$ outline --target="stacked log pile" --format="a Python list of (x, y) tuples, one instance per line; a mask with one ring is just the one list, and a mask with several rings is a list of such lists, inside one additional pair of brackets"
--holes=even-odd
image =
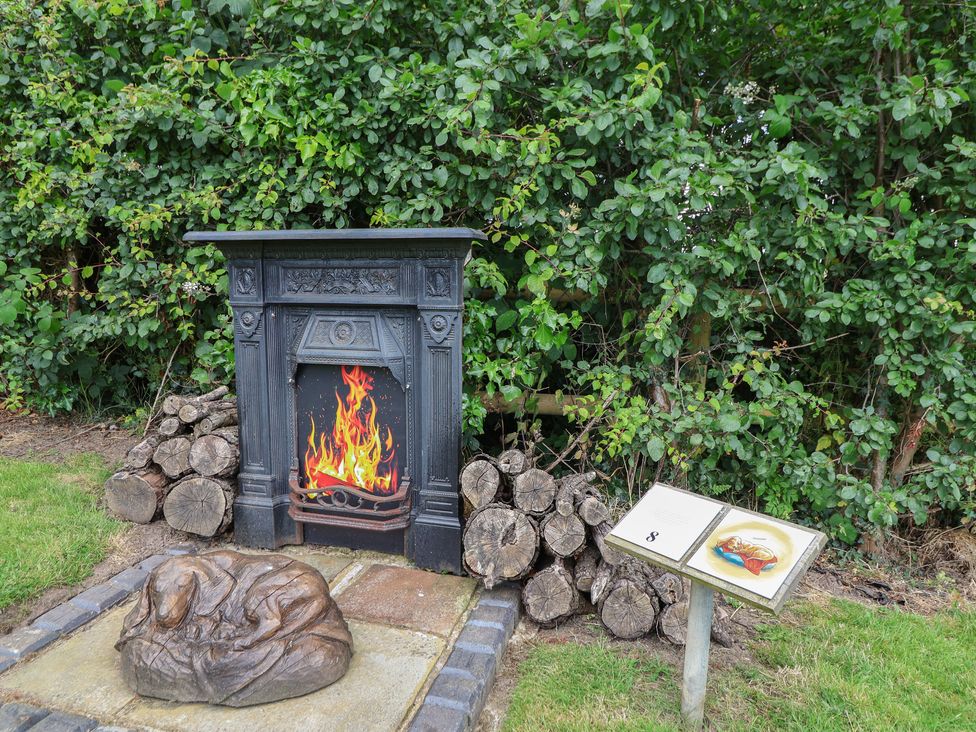
[(228, 387), (221, 387), (206, 394), (195, 396), (169, 395), (163, 402), (161, 419), (154, 430), (128, 452), (122, 469), (110, 477), (105, 486), (108, 507), (116, 516), (138, 523), (149, 523), (162, 515), (174, 529), (210, 538), (228, 528), (232, 520), (233, 480), (238, 468), (239, 454), (236, 399), (227, 397)]
[[(552, 627), (581, 612), (593, 611), (613, 638), (636, 639), (654, 631), (669, 642), (683, 645), (688, 607), (688, 584), (678, 576), (615, 551), (604, 540), (613, 525), (610, 511), (596, 482), (596, 473), (575, 473), (558, 478), (534, 465), (530, 457), (520, 450), (508, 450), (497, 457), (481, 456), (464, 465), (459, 481), (468, 516), (463, 538), (465, 568), (489, 588), (501, 581), (523, 581), (522, 597), (526, 615), (542, 627)], [(713, 639), (724, 645), (731, 645), (726, 612), (717, 603)]]

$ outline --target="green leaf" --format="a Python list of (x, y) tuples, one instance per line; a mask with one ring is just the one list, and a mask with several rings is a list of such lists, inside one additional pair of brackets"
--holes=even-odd
[(518, 317), (517, 311), (513, 310), (508, 310), (496, 318), (495, 323), (495, 329), (499, 332), (507, 330), (515, 323)]
[(725, 412), (719, 415), (717, 422), (720, 429), (726, 432), (734, 432), (739, 430), (741, 426), (740, 418), (737, 414)]
[(916, 106), (914, 98), (910, 96), (897, 99), (892, 106), (891, 111), (893, 119), (897, 121), (901, 121), (915, 114)]
[(652, 436), (647, 445), (648, 454), (652, 461), (656, 462), (661, 460), (664, 456), (666, 449), (664, 441), (659, 436)]

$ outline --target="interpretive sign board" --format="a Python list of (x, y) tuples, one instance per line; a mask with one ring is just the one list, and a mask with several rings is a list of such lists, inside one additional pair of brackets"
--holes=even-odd
[(667, 485), (658, 483), (654, 485), (608, 534), (606, 541), (614, 548), (684, 576), (749, 604), (778, 614), (802, 577), (826, 543), (826, 536), (820, 532)]

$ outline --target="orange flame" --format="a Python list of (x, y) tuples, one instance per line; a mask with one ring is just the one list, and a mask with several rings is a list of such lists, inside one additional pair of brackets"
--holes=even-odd
[(385, 438), (376, 422), (377, 410), (376, 403), (369, 394), (373, 387), (373, 379), (359, 365), (350, 369), (343, 366), (341, 372), (342, 379), (349, 391), (344, 400), (336, 389), (337, 408), (331, 435), (320, 434), (316, 443), (315, 421), (313, 417), (305, 459), (307, 488), (324, 488), (344, 484), (355, 486), (376, 494), (387, 495), (395, 493), (398, 487), (397, 459), (391, 431), (387, 426)]

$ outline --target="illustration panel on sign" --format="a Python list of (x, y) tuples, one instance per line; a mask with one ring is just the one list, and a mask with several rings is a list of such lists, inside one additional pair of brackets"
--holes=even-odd
[(620, 538), (678, 562), (701, 536), (711, 522), (723, 509), (723, 504), (662, 484), (655, 484), (613, 530), (612, 534)]
[(732, 509), (710, 534), (688, 562), (687, 566), (767, 598), (773, 598), (807, 549), (818, 538), (816, 533), (796, 526), (771, 520), (754, 514)]

